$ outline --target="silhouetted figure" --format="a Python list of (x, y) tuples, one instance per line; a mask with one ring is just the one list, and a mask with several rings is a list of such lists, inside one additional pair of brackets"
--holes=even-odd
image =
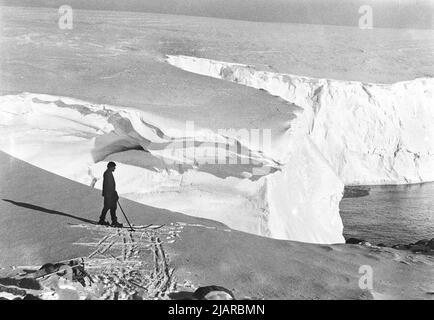
[(116, 190), (116, 186), (113, 174), (116, 168), (116, 164), (113, 162), (109, 162), (107, 165), (107, 169), (104, 173), (103, 185), (102, 194), (104, 198), (104, 206), (99, 220), (99, 224), (104, 225), (110, 225), (105, 220), (106, 214), (110, 209), (110, 213), (112, 222), (111, 226), (116, 227), (122, 227), (122, 224), (117, 222), (116, 212), (117, 206), (117, 202), (119, 198)]

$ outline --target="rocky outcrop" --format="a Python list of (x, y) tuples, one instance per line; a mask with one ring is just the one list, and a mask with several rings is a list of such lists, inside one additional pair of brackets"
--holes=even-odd
[[(389, 246), (385, 245), (384, 243), (380, 243), (375, 246), (379, 247), (390, 247), (394, 249), (411, 251), (413, 253), (420, 253), (430, 255), (434, 255), (434, 238), (430, 239), (423, 239), (413, 243), (405, 244), (397, 244)], [(346, 239), (346, 244), (354, 244), (368, 246), (374, 246), (370, 243), (362, 239), (351, 238)]]

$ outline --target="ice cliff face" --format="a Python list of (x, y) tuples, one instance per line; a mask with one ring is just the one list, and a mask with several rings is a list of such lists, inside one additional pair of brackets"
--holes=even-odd
[[(139, 110), (96, 104), (69, 98), (27, 93), (17, 95), (0, 96), (0, 150), (44, 169), (84, 184), (101, 188), (101, 178), (108, 161), (115, 161), (119, 163), (115, 174), (119, 195), (149, 205), (223, 222), (232, 228), (268, 237), (318, 243), (340, 243), (344, 241), (342, 234), (343, 226), (338, 211), (339, 202), (342, 196), (343, 185), (319, 150), (302, 130), (298, 129), (297, 118), (291, 129), (282, 133), (270, 149), (260, 149), (260, 145), (252, 145), (234, 135), (232, 140), (217, 133), (198, 131), (186, 134), (182, 118), (178, 123)], [(231, 159), (249, 158), (245, 164), (230, 164), (226, 158), (223, 164), (206, 162), (215, 156), (209, 153), (209, 146), (214, 147), (217, 141), (220, 149), (229, 151), (226, 156)], [(195, 146), (195, 153), (187, 152), (191, 146)]]
[(297, 121), (297, 131), (304, 131), (345, 184), (391, 184), (414, 183), (434, 180), (434, 78), (424, 78), (392, 84), (371, 84), (356, 82), (308, 78), (297, 76), (256, 70), (250, 66), (184, 56), (168, 56), (167, 61), (171, 64), (186, 71), (234, 82), (251, 87), (265, 90), (271, 94), (282, 98), (303, 108), (303, 113)]

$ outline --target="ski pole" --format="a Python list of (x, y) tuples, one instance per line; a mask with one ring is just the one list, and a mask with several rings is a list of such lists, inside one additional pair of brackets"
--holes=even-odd
[(135, 231), (131, 225), (121, 205), (119, 201), (119, 199), (117, 202), (127, 222), (131, 230), (129, 231)]

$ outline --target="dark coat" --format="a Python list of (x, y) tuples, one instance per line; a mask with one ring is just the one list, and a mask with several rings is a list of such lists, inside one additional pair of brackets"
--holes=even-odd
[(115, 180), (111, 171), (107, 169), (104, 173), (103, 185), (102, 194), (104, 198), (104, 202), (109, 206), (115, 205), (118, 199), (118, 195), (116, 191), (116, 187)]

